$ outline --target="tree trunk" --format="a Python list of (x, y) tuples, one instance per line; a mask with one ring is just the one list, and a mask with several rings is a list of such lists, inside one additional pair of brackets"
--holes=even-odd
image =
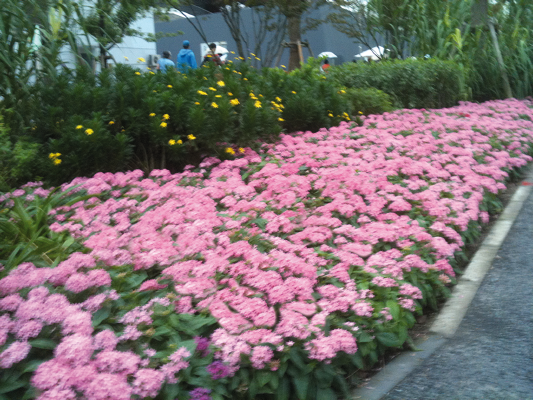
[(300, 67), (300, 62), (304, 60), (300, 60), (300, 51), (297, 44), (301, 42), (301, 14), (296, 14), (288, 17), (288, 29), (290, 46), (289, 63), (288, 67), (289, 71), (293, 70)]

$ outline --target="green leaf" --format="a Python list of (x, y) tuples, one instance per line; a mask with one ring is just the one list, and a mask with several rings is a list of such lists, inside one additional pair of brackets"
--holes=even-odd
[(27, 385), (27, 382), (18, 380), (14, 382), (2, 383), (0, 387), (0, 394), (2, 394), (10, 392), (18, 389)]
[(25, 369), (24, 367), (23, 373), (36, 371), (35, 370), (46, 360), (31, 360), (25, 364)]
[(392, 300), (388, 300), (386, 303), (386, 307), (388, 307), (391, 315), (395, 321), (399, 320), (400, 316), (400, 309), (399, 305), (396, 301)]
[(267, 371), (258, 371), (255, 378), (256, 379), (259, 386), (260, 387), (262, 387), (266, 385), (271, 379), (271, 375), (275, 375)]
[(352, 355), (351, 357), (351, 363), (359, 369), (364, 369), (364, 364), (363, 359), (359, 351)]
[(316, 400), (336, 400), (337, 398), (336, 394), (335, 393), (332, 389), (328, 388), (319, 388), (318, 387)]
[(384, 345), (388, 347), (396, 347), (401, 345), (402, 344), (399, 339), (397, 335), (391, 332), (379, 332), (381, 333), (376, 333), (376, 337), (379, 342)]
[(110, 313), (110, 309), (106, 307), (102, 308), (95, 313), (93, 314), (92, 323), (93, 328), (95, 328), (100, 325), (103, 321), (109, 317)]
[(357, 341), (361, 343), (365, 343), (373, 341), (372, 337), (367, 332), (363, 331), (361, 331), (357, 337)]
[(290, 381), (288, 377), (284, 376), (281, 381), (278, 387), (277, 394), (277, 400), (288, 400), (291, 394), (290, 385)]
[(29, 341), (32, 347), (43, 349), (47, 349), (51, 350), (56, 348), (57, 344), (56, 342), (50, 339), (46, 339), (42, 338), (44, 339), (37, 339)]
[(298, 376), (293, 376), (292, 379), (297, 395), (299, 399), (305, 399), (307, 395), (307, 391), (309, 386), (311, 374), (306, 374), (308, 375)]

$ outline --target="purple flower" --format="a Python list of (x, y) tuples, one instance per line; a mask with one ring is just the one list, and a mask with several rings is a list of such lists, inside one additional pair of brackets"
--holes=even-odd
[(211, 398), (208, 394), (212, 391), (211, 390), (206, 388), (197, 388), (189, 392), (190, 396), (191, 396), (191, 400), (211, 400)]
[(216, 379), (221, 379), (229, 375), (229, 369), (224, 363), (220, 361), (216, 361), (206, 367), (207, 371), (211, 374), (213, 379), (218, 380)]
[(195, 336), (194, 339), (197, 345), (196, 350), (200, 352), (201, 352), (201, 356), (204, 357), (209, 353), (209, 346), (210, 342), (208, 338), (203, 337), (199, 336)]

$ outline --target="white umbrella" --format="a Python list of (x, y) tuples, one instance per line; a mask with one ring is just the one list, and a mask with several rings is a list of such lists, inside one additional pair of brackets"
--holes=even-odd
[(337, 58), (337, 57), (334, 53), (330, 52), (323, 52), (318, 55), (318, 58), (326, 57), (327, 58)]
[(378, 46), (371, 49), (365, 51), (354, 56), (355, 57), (367, 58), (371, 58), (373, 60), (378, 60), (382, 57), (383, 57), (385, 50), (382, 46)]

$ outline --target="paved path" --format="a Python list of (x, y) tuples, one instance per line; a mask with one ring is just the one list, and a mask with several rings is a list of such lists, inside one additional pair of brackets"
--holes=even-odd
[(533, 400), (533, 190), (528, 196), (518, 216), (485, 277), (457, 331), (439, 348), (386, 395), (381, 399), (391, 400)]

